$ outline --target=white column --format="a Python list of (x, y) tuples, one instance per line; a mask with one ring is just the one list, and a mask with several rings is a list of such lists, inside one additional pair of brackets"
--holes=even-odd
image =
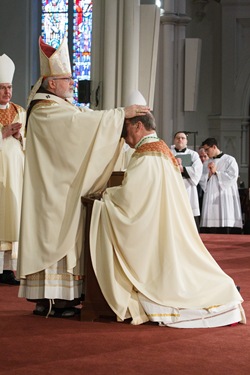
[[(173, 95), (174, 78), (173, 74), (174, 68), (174, 21), (171, 22), (172, 17), (174, 17), (174, 0), (165, 0), (163, 4), (164, 16), (161, 17), (160, 36), (158, 58), (158, 64), (156, 82), (155, 102), (154, 107), (154, 113), (156, 120), (158, 134), (167, 142), (171, 139), (173, 126), (173, 105), (174, 93)], [(168, 13), (168, 16), (164, 15)]]
[(165, 0), (163, 4), (164, 6), (164, 12), (161, 18), (161, 40), (159, 48), (159, 54), (158, 73), (156, 94), (154, 111), (158, 128), (159, 135), (170, 145), (172, 142), (173, 135), (176, 131), (184, 129), (184, 108), (183, 104), (184, 94), (184, 45), (186, 24), (191, 20), (185, 15), (185, 10), (186, 0)]
[(103, 47), (104, 51), (103, 70), (103, 109), (108, 109), (116, 107), (116, 90), (117, 68), (117, 38), (118, 34), (117, 29), (117, 23), (118, 11), (117, 0), (106, 0), (105, 3), (104, 13), (105, 17), (104, 30), (104, 40)]
[(178, 19), (176, 23), (175, 30), (176, 34), (175, 35), (175, 68), (174, 72), (175, 80), (174, 89), (175, 87), (174, 120), (174, 125), (173, 134), (177, 131), (185, 129), (184, 114), (184, 75), (185, 53), (184, 47), (185, 45), (186, 25), (190, 20), (185, 13), (185, 0), (180, 0), (177, 2), (178, 6)]
[(122, 62), (123, 66), (122, 73), (122, 96), (121, 94), (122, 105), (127, 105), (127, 100), (133, 91), (138, 89), (138, 81), (139, 59), (139, 42), (140, 34), (139, 36), (140, 28), (140, 0), (124, 0), (123, 29), (123, 47)]
[(99, 91), (100, 100), (98, 108), (103, 109), (112, 108), (126, 105), (126, 101), (132, 92), (138, 89), (139, 73), (139, 51), (140, 29), (140, 0), (95, 0), (93, 7), (93, 18), (92, 59), (92, 68), (91, 72), (93, 89), (92, 94), (92, 108), (95, 108), (95, 98), (97, 87)]

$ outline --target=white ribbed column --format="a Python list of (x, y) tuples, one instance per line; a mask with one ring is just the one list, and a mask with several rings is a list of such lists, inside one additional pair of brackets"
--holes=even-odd
[(139, 57), (139, 43), (140, 21), (140, 0), (124, 0), (123, 17), (123, 45), (122, 62), (123, 66), (122, 73), (121, 98), (123, 107), (127, 105), (127, 101), (129, 97), (133, 91), (138, 89), (138, 85)]
[(184, 116), (185, 115), (184, 110), (184, 66), (185, 62), (184, 47), (186, 31), (187, 20), (190, 21), (190, 20), (185, 14), (186, 8), (185, 4), (187, 0), (179, 0), (176, 2), (177, 7), (176, 11), (178, 16), (178, 19), (175, 26), (175, 45), (174, 68), (174, 75), (175, 79), (174, 90), (174, 115), (173, 134), (177, 131), (185, 129)]
[(163, 4), (164, 8), (164, 12), (161, 18), (161, 28), (158, 69), (157, 81), (157, 85), (154, 110), (157, 124), (159, 129), (159, 134), (168, 144), (172, 144), (173, 133), (180, 129), (184, 129), (184, 110), (183, 106), (184, 84), (184, 79), (183, 75), (184, 69), (184, 45), (186, 25), (190, 20), (185, 13), (186, 0), (165, 0)]
[(158, 59), (158, 64), (156, 84), (156, 89), (154, 110), (154, 114), (156, 119), (158, 134), (168, 143), (172, 136), (174, 105), (174, 95), (173, 91), (174, 83), (174, 41), (175, 37), (174, 30), (174, 0), (165, 0), (163, 5), (164, 13), (161, 17), (160, 36)]
[(108, 109), (116, 107), (116, 91), (117, 69), (117, 38), (118, 34), (117, 27), (118, 9), (117, 0), (106, 0), (104, 10), (104, 32), (103, 55), (104, 56), (103, 63), (103, 109)]

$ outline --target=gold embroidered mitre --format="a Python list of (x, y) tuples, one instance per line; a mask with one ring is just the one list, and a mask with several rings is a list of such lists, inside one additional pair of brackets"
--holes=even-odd
[(43, 78), (46, 77), (58, 76), (71, 75), (71, 68), (69, 55), (67, 41), (65, 36), (61, 44), (57, 50), (53, 47), (47, 44), (43, 41), (41, 37), (39, 39), (40, 65), (40, 73)]
[(67, 42), (67, 38), (65, 36), (61, 44), (57, 49), (45, 43), (41, 37), (39, 39), (40, 70), (40, 77), (33, 87), (28, 98), (27, 107), (28, 107), (40, 86), (44, 78), (49, 77), (72, 75), (68, 48)]
[(1, 57), (0, 55), (0, 83), (12, 83), (13, 78), (15, 69), (15, 66), (12, 60), (5, 54), (4, 53)]

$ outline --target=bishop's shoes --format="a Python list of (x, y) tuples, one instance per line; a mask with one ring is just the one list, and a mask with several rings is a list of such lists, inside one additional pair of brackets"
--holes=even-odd
[(0, 274), (0, 282), (1, 284), (16, 285), (16, 286), (20, 285), (20, 283), (15, 277), (15, 275), (13, 271), (9, 270), (4, 270), (2, 274)]

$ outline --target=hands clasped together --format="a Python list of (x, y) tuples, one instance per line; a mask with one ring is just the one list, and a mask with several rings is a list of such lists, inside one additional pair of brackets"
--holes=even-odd
[(210, 177), (215, 174), (217, 173), (217, 169), (215, 164), (214, 162), (210, 162), (209, 164), (208, 162), (209, 176)]
[(19, 139), (21, 136), (20, 130), (22, 126), (22, 124), (18, 122), (14, 123), (7, 125), (2, 128), (2, 135), (3, 139), (12, 136), (17, 139)]
[(182, 159), (180, 158), (176, 158), (180, 172), (182, 173), (184, 169), (183, 170)]

